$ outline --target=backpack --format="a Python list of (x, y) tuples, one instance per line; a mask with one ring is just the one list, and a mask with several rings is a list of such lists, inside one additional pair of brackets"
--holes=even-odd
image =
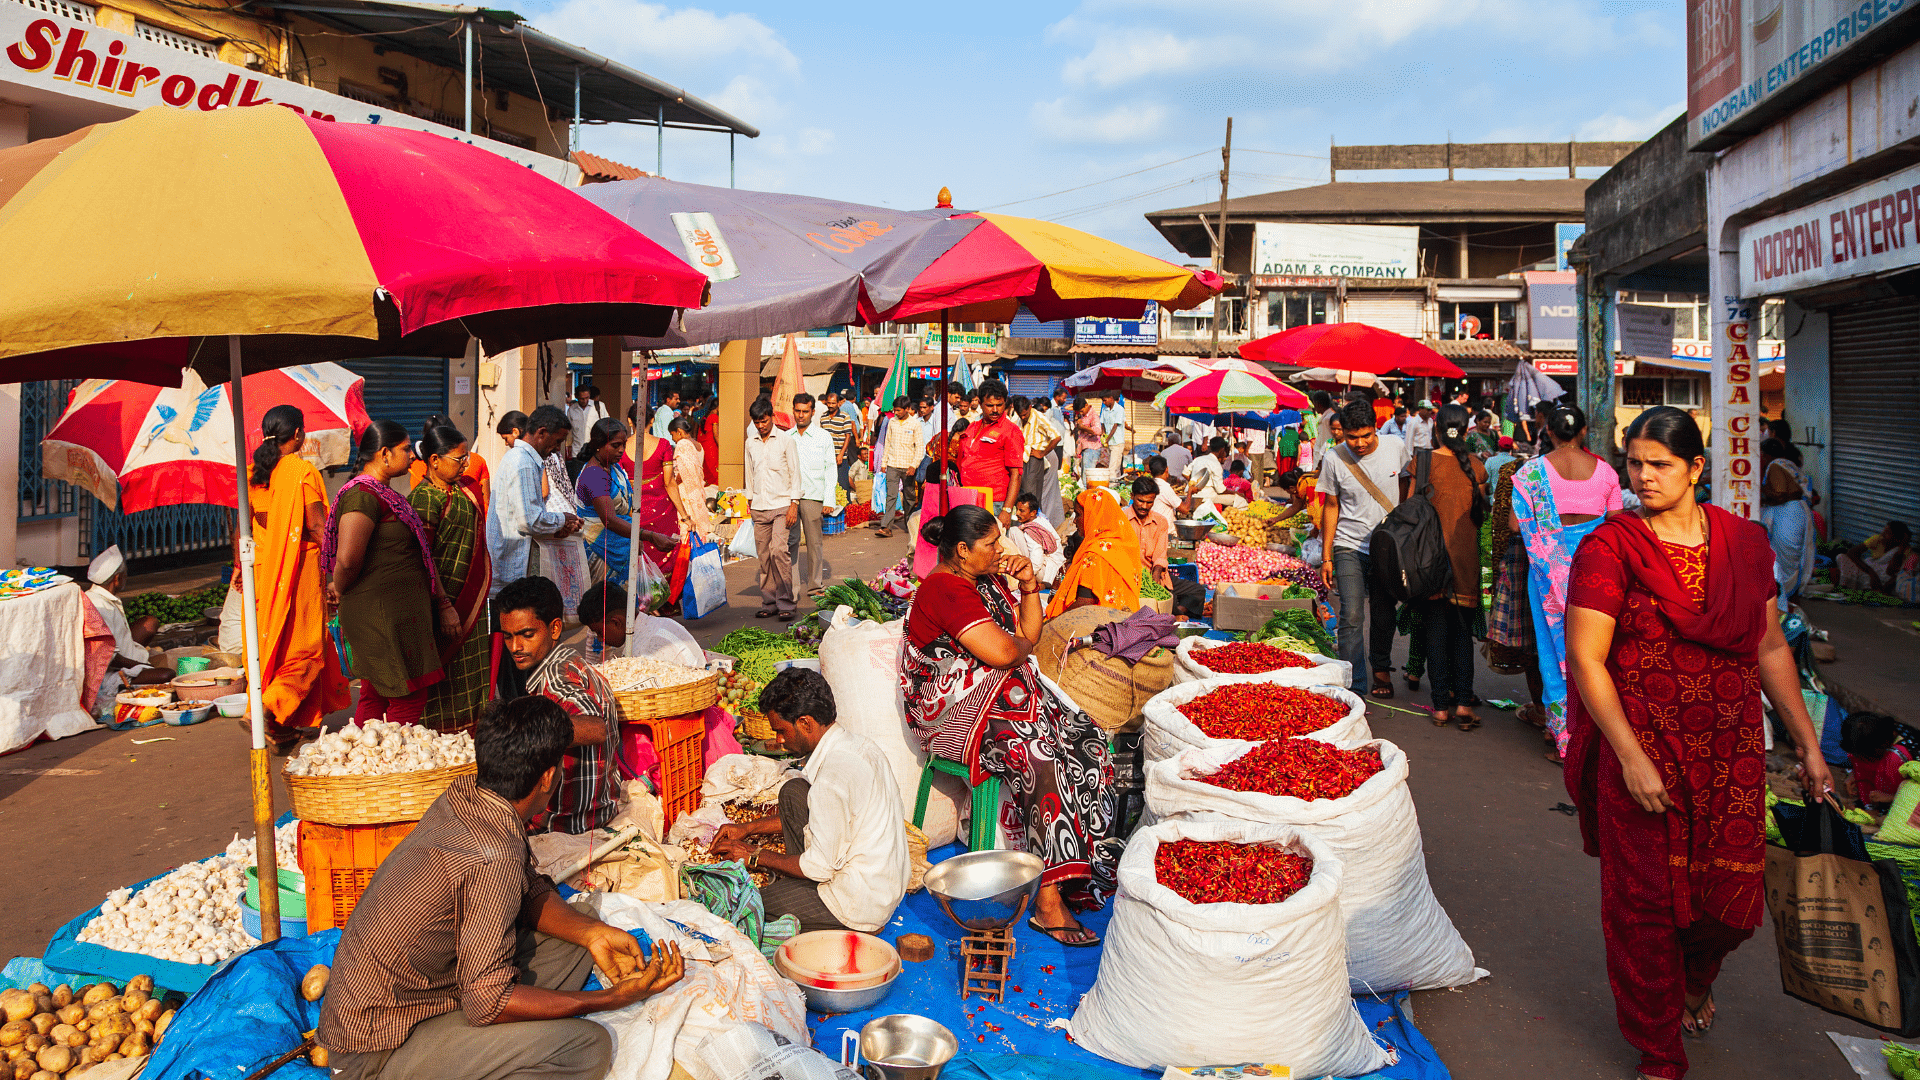
[[(1370, 545), (1374, 585), (1401, 602), (1426, 600), (1446, 589), (1452, 578), (1453, 568), (1439, 516), (1431, 502), (1432, 487), (1429, 478), (1432, 451), (1420, 451), (1416, 456), (1417, 464), (1414, 491), (1388, 513), (1371, 534)], [(1359, 468), (1356, 460), (1350, 463), (1357, 478), (1385, 507), (1386, 501)]]

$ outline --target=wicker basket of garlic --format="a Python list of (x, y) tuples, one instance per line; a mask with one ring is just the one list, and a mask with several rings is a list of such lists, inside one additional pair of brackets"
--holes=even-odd
[(416, 725), (370, 720), (363, 726), (354, 723), (302, 746), (282, 769), (294, 814), (305, 820), (338, 826), (417, 821), (454, 779), (476, 772), (473, 738), (467, 733), (441, 734)]
[(702, 712), (718, 700), (719, 673), (643, 657), (615, 657), (598, 666), (613, 691), (624, 722), (641, 722)]

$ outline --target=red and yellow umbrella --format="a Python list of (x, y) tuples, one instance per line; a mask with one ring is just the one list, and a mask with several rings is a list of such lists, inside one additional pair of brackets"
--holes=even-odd
[(555, 337), (660, 333), (678, 309), (701, 304), (707, 279), (688, 264), (562, 186), (485, 150), (425, 132), (315, 120), (281, 107), (246, 107), (198, 114), (157, 107), (119, 121), (0, 152), (0, 248), (13, 256), (0, 263), (0, 354), (10, 379), (22, 381), (82, 374), (179, 386), (181, 368), (199, 361), (209, 383), (226, 377), (226, 338), (238, 336), (248, 370), (387, 352), (458, 356), (475, 336), (491, 351)]

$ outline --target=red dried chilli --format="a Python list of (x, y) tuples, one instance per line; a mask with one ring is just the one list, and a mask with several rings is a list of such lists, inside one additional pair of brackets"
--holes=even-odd
[(1180, 840), (1160, 843), (1155, 855), (1155, 879), (1192, 903), (1273, 904), (1283, 902), (1308, 883), (1312, 868), (1312, 859), (1264, 845)]
[(1346, 797), (1384, 768), (1377, 747), (1346, 750), (1313, 739), (1289, 738), (1267, 741), (1209, 775), (1193, 777), (1201, 782), (1236, 791), (1261, 793), (1307, 799), (1334, 799)]
[(1263, 740), (1284, 738), (1318, 731), (1346, 717), (1348, 707), (1336, 699), (1304, 689), (1261, 683), (1239, 683), (1218, 688), (1178, 706), (1178, 710), (1210, 738), (1225, 739)]
[(1315, 662), (1296, 652), (1279, 648), (1265, 643), (1248, 643), (1242, 642), (1211, 648), (1197, 648), (1190, 651), (1190, 657), (1201, 665), (1213, 671), (1225, 674), (1254, 674), (1283, 669), (1313, 667)]

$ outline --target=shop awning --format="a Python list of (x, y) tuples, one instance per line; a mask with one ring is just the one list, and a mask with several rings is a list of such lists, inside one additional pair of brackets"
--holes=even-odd
[(368, 40), (374, 47), (395, 51), (456, 72), (464, 68), (464, 25), (473, 25), (475, 78), (491, 90), (506, 90), (545, 102), (557, 119), (572, 117), (576, 76), (580, 82), (581, 120), (586, 123), (631, 123), (730, 132), (757, 138), (759, 129), (676, 86), (538, 30), (512, 10), (387, 0), (257, 0), (253, 6), (296, 15)]

